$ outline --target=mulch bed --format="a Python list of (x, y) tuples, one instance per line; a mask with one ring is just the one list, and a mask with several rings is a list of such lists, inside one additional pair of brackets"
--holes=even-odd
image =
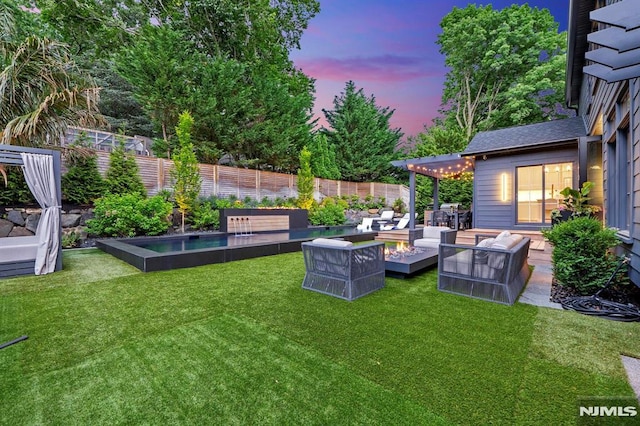
[[(600, 294), (600, 298), (606, 300), (624, 304), (630, 304), (636, 306), (636, 308), (640, 309), (640, 288), (632, 284), (628, 284), (626, 285), (615, 285), (604, 291)], [(550, 301), (557, 303), (561, 303), (566, 297), (585, 296), (575, 291), (575, 289), (562, 286), (554, 279), (552, 282)]]

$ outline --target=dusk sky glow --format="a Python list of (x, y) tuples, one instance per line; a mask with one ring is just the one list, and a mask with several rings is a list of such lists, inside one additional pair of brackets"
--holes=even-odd
[[(301, 40), (301, 49), (292, 52), (291, 57), (297, 67), (316, 80), (316, 98), (314, 111), (320, 125), (326, 125), (322, 109), (333, 109), (333, 99), (343, 91), (347, 81), (353, 80), (357, 88), (363, 88), (366, 96), (374, 95), (378, 106), (396, 109), (391, 121), (392, 128), (401, 127), (405, 137), (418, 134), (438, 115), (446, 69), (436, 41), (441, 20), (454, 6), (465, 7), (469, 1), (381, 0), (320, 0), (322, 10), (310, 23)], [(492, 4), (494, 9), (501, 9), (512, 4), (528, 4), (532, 7), (548, 8), (563, 32), (567, 28), (569, 0), (545, 0), (523, 1), (501, 0), (490, 2), (470, 2), (478, 4)]]

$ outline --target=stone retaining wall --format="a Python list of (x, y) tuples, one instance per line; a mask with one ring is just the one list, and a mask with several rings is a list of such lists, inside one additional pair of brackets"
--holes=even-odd
[[(0, 238), (8, 237), (31, 236), (35, 234), (41, 215), (41, 208), (6, 208), (4, 215), (0, 216)], [(63, 229), (63, 234), (72, 232), (85, 233), (84, 229), (87, 220), (93, 217), (93, 209), (72, 209), (67, 211), (63, 210), (61, 216), (61, 225)]]

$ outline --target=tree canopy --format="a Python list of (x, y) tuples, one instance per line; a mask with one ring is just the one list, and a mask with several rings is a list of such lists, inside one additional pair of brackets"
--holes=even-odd
[(69, 53), (66, 45), (50, 38), (25, 34), (18, 24), (27, 23), (27, 27), (35, 25), (35, 20), (25, 12), (18, 9), (12, 2), (0, 1), (0, 20), (2, 27), (0, 38), (0, 127), (2, 134), (0, 143), (27, 145), (41, 145), (50, 140), (57, 142), (64, 134), (68, 125), (88, 125), (100, 121), (97, 108), (98, 90), (90, 76), (79, 68)]
[(388, 181), (393, 178), (391, 173), (392, 167), (390, 162), (396, 158), (396, 147), (403, 134), (400, 129), (391, 129), (389, 121), (395, 111), (385, 107), (377, 106), (375, 96), (366, 97), (362, 88), (356, 89), (354, 81), (347, 81), (344, 92), (334, 98), (334, 110), (322, 110), (331, 129), (322, 129), (336, 155), (336, 162), (341, 173), (342, 179), (359, 182), (370, 181)]
[(561, 102), (564, 91), (564, 67), (566, 44), (566, 33), (558, 33), (558, 25), (548, 10), (533, 8), (527, 5), (515, 5), (496, 11), (490, 6), (478, 6), (471, 4), (464, 8), (455, 8), (441, 20), (442, 31), (437, 40), (448, 68), (442, 99), (444, 111), (447, 121), (457, 124), (469, 140), (479, 130), (525, 124), (556, 118), (567, 113), (556, 108)]
[[(153, 136), (161, 136), (167, 146), (176, 145), (174, 129), (177, 123), (179, 111), (190, 110), (195, 121), (192, 136), (198, 159), (203, 162), (216, 162), (223, 157), (243, 166), (294, 172), (297, 168), (300, 149), (309, 142), (312, 125), (313, 81), (294, 66), (288, 55), (291, 50), (299, 47), (299, 41), (311, 18), (319, 12), (319, 2), (315, 0), (242, 1), (234, 0), (160, 1), (156, 0), (107, 0), (79, 2), (74, 0), (42, 0), (34, 2), (41, 10), (43, 24), (56, 29), (57, 36), (71, 47), (71, 51), (89, 69), (98, 61), (109, 66), (131, 86), (130, 92), (120, 91), (134, 114), (138, 103), (155, 125)], [(112, 115), (110, 122), (125, 124), (127, 116), (119, 121)], [(107, 84), (118, 81), (113, 78), (100, 80)], [(101, 75), (109, 77), (108, 70), (101, 69)]]

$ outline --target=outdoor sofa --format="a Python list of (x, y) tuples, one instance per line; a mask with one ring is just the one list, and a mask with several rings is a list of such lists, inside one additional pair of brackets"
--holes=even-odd
[(342, 240), (318, 238), (312, 241), (302, 243), (302, 249), (306, 270), (302, 288), (318, 292), (351, 301), (384, 287), (385, 279), (384, 242), (372, 242), (355, 245), (351, 242)]
[(423, 229), (423, 234), (422, 238), (414, 240), (413, 245), (417, 247), (426, 248), (432, 248), (437, 249), (441, 243), (445, 243), (454, 244), (457, 236), (457, 231), (446, 226), (425, 226)]
[(513, 304), (523, 289), (530, 272), (527, 260), (530, 242), (530, 238), (505, 231), (499, 235), (476, 234), (476, 246), (449, 244), (440, 244), (439, 248), (438, 283), (439, 290), (509, 305)]

